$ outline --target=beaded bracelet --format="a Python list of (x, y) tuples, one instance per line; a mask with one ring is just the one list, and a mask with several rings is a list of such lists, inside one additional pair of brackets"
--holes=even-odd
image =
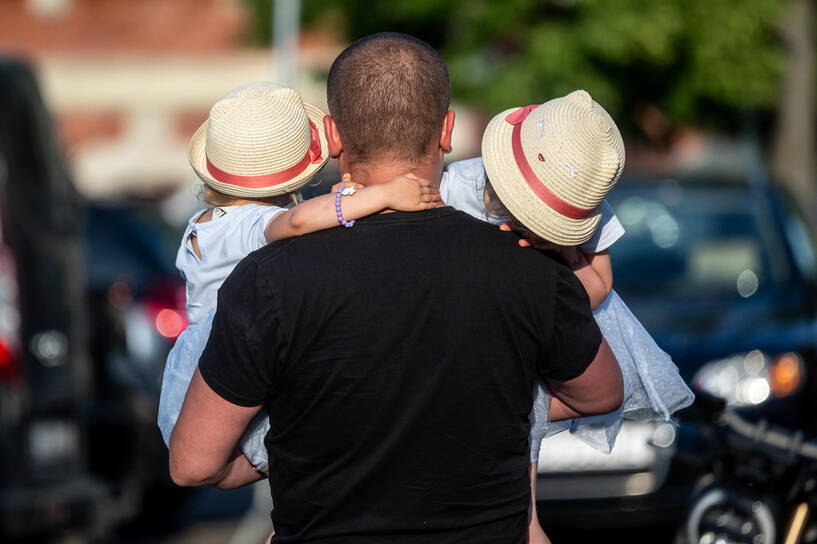
[(347, 221), (343, 216), (341, 209), (341, 198), (344, 196), (350, 196), (355, 194), (356, 190), (353, 188), (348, 187), (344, 188), (338, 188), (335, 201), (335, 205), (337, 217), (340, 224), (347, 228), (353, 227), (355, 223), (355, 220)]

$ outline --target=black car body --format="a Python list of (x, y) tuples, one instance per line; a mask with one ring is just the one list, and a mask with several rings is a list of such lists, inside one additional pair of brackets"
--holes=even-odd
[[(609, 198), (628, 233), (611, 248), (615, 288), (660, 346), (671, 355), (688, 384), (728, 397), (744, 415), (814, 435), (817, 389), (816, 264), (813, 247), (804, 221), (781, 191), (748, 177), (701, 176), (672, 179), (623, 179)], [(665, 425), (626, 423), (612, 456), (606, 458), (568, 436), (559, 438), (561, 448), (551, 446), (551, 453), (540, 460), (538, 490), (539, 508), (544, 527), (568, 524), (592, 518), (596, 524), (626, 526), (678, 523), (700, 476), (717, 455), (695, 425), (688, 422), (674, 429)]]
[(104, 483), (117, 507), (114, 523), (130, 534), (153, 530), (174, 521), (179, 501), (185, 498), (188, 490), (175, 486), (170, 479), (168, 469), (168, 453), (156, 423), (162, 377), (167, 356), (176, 338), (186, 327), (184, 283), (172, 265), (172, 246), (178, 238), (177, 233), (152, 212), (132, 203), (94, 202), (87, 204), (85, 211), (86, 260), (88, 272), (87, 293), (90, 311), (90, 345), (94, 363), (94, 400), (89, 415), (89, 463), (94, 475)]
[(138, 519), (141, 528), (170, 521), (182, 491), (171, 483), (167, 469), (167, 452), (155, 423), (164, 361), (176, 337), (186, 325), (183, 282), (172, 266), (171, 231), (133, 205), (88, 203), (76, 193), (60, 156), (51, 120), (43, 103), (32, 71), (23, 61), (0, 60), (0, 540), (23, 538), (42, 542), (65, 530), (76, 530), (93, 537), (107, 534), (130, 520)]
[(53, 528), (82, 522), (91, 523), (105, 491), (88, 470), (85, 415), (92, 400), (92, 366), (87, 347), (87, 308), (85, 304), (85, 272), (81, 237), (82, 205), (61, 163), (50, 120), (29, 67), (20, 62), (0, 59), (0, 217), (2, 221), (2, 250), (4, 254), (2, 323), (5, 358), (0, 389), (0, 512), (2, 532), (6, 537), (46, 533)]

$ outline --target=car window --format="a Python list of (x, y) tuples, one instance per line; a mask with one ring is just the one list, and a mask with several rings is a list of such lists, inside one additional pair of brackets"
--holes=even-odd
[(623, 296), (659, 293), (668, 296), (701, 295), (717, 297), (750, 297), (760, 290), (784, 286), (790, 274), (786, 259), (779, 258), (780, 238), (765, 213), (761, 213), (756, 196), (746, 186), (684, 186), (675, 182), (619, 184), (610, 199), (627, 233), (611, 248), (616, 288)]
[(814, 241), (803, 218), (791, 202), (786, 202), (786, 209), (787, 212), (785, 222), (786, 236), (791, 246), (794, 259), (798, 268), (805, 277), (813, 280), (817, 280), (817, 256), (815, 256)]

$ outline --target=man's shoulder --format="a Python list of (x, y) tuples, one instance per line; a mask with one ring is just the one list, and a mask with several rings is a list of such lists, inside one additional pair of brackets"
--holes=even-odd
[(277, 241), (268, 244), (248, 254), (242, 261), (242, 263), (248, 263), (244, 266), (250, 266), (256, 268), (268, 268), (272, 265), (279, 262), (289, 254), (292, 244), (299, 240), (308, 239), (310, 235), (305, 235)]
[(457, 239), (458, 243), (466, 244), (479, 253), (485, 266), (502, 264), (503, 266), (524, 267), (523, 272), (530, 272), (535, 275), (541, 273), (544, 269), (555, 270), (561, 267), (566, 268), (553, 253), (539, 251), (532, 248), (523, 248), (518, 245), (519, 236), (512, 232), (503, 231), (496, 225), (476, 219), (467, 213), (458, 211), (449, 216), (448, 221), (444, 228), (447, 235)]
[[(406, 227), (423, 226), (417, 231), (418, 243), (461, 246), (468, 249), (467, 253), (479, 253), (484, 264), (506, 262), (521, 266), (528, 266), (535, 271), (558, 266), (558, 262), (549, 256), (533, 249), (519, 247), (517, 234), (502, 231), (495, 225), (479, 220), (464, 212), (450, 207), (420, 212), (399, 212), (378, 217), (370, 223), (364, 219), (350, 231), (340, 228), (333, 228), (272, 243), (251, 253), (240, 263), (243, 268), (262, 269), (268, 271), (279, 269), (286, 274), (293, 273), (293, 268), (301, 265), (313, 267), (317, 256), (330, 252), (340, 244), (346, 244), (352, 236), (357, 243), (363, 243), (378, 230), (376, 225), (385, 225)], [(379, 244), (383, 241), (377, 236), (371, 243)], [(429, 230), (440, 234), (428, 237)], [(383, 234), (391, 235), (394, 231), (383, 230)]]

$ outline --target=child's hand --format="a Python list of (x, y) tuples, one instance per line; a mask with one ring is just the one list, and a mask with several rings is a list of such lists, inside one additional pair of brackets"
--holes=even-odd
[(364, 186), (360, 184), (352, 182), (351, 174), (347, 173), (342, 176), (342, 178), (340, 182), (332, 186), (331, 193), (336, 193), (339, 189), (348, 188), (352, 188), (356, 190), (362, 189)]
[(412, 174), (406, 174), (395, 178), (383, 186), (386, 193), (387, 208), (398, 211), (420, 211), (435, 208), (442, 204), (439, 191), (433, 187), (430, 181), (419, 178)]

